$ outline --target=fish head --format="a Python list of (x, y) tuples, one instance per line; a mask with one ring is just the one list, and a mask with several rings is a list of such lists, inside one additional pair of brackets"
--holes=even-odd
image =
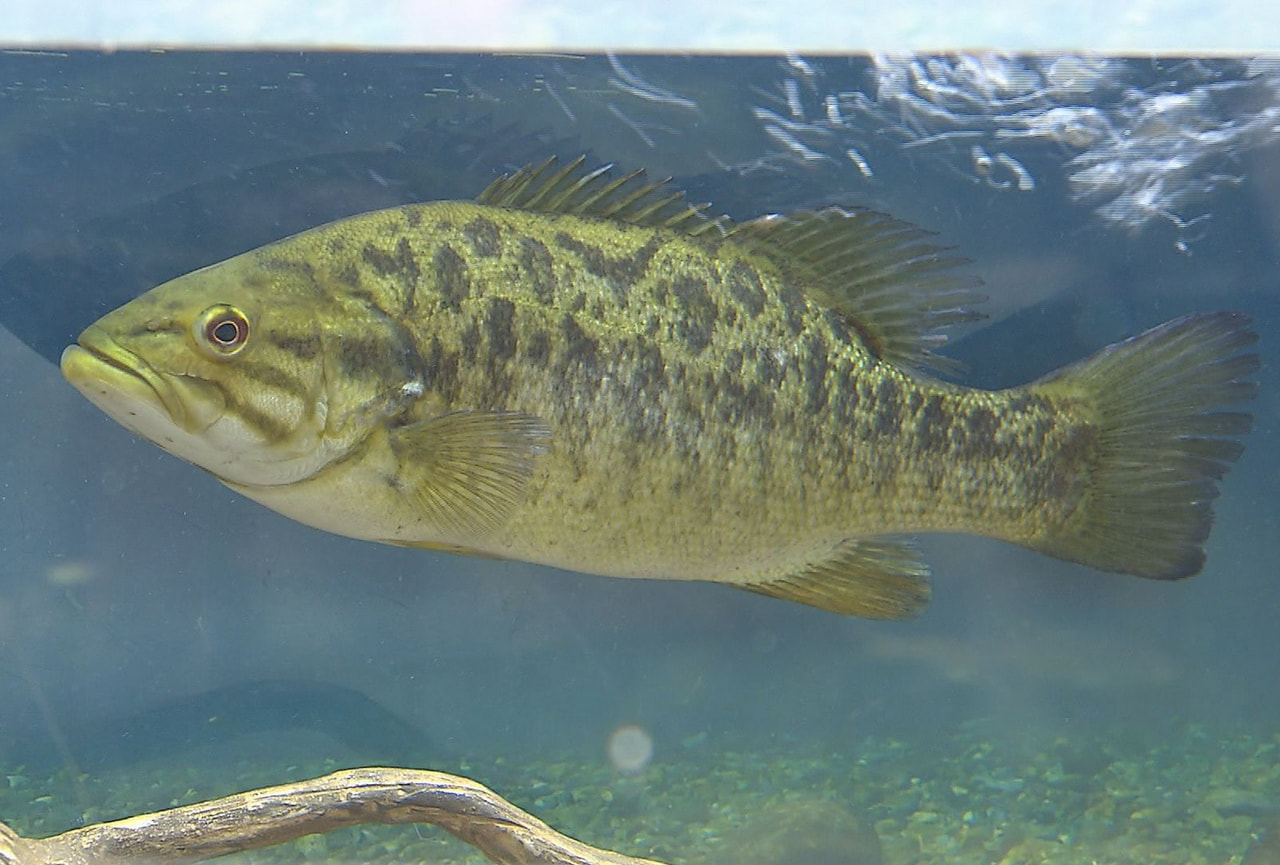
[(130, 431), (233, 484), (282, 485), (310, 477), (353, 447), (376, 418), (386, 387), (333, 373), (332, 346), (341, 339), (338, 326), (359, 330), (361, 319), (302, 267), (280, 267), (281, 255), (266, 259), (258, 250), (172, 280), (115, 309), (87, 328), (61, 356), (64, 377), (93, 403)]

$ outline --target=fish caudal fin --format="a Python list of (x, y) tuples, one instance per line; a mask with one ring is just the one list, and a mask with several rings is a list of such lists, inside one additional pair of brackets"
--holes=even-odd
[(1218, 410), (1255, 397), (1257, 384), (1245, 379), (1259, 368), (1258, 355), (1238, 353), (1258, 339), (1245, 315), (1228, 312), (1187, 315), (1105, 349), (1094, 356), (1052, 374), (1030, 386), (1035, 391), (1084, 403), (1098, 427), (1096, 449), (1079, 509), (1058, 534), (1029, 544), (1039, 551), (1096, 568), (1156, 579), (1178, 579), (1198, 573), (1205, 561), (1203, 545), (1209, 534), (1213, 517), (1211, 503), (1218, 494), (1217, 483), (1242, 453), (1245, 446), (1234, 438), (1249, 432), (1253, 418), (1248, 413)]

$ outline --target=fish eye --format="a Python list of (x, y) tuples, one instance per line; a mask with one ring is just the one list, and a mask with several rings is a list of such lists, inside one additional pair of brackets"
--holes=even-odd
[(198, 342), (224, 358), (232, 356), (241, 350), (248, 340), (250, 329), (248, 319), (242, 311), (230, 305), (218, 304), (204, 311), (197, 320), (195, 329)]

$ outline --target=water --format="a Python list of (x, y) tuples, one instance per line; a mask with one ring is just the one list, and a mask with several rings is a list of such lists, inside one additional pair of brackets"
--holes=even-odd
[[(0, 818), (29, 836), (359, 765), (427, 766), (474, 776), (560, 829), (594, 844), (672, 863), (874, 861), (833, 824), (877, 833), (885, 862), (1224, 862), (1243, 854), (1280, 814), (1280, 695), (1277, 691), (1277, 394), (1275, 376), (1279, 69), (1263, 62), (954, 56), (930, 58), (666, 57), (10, 52), (0, 55), (0, 425), (0, 668), (7, 686), (0, 721)], [(119, 428), (65, 385), (51, 361), (96, 316), (161, 280), (332, 218), (404, 202), (473, 195), (500, 173), (544, 157), (583, 154), (667, 176), (735, 217), (833, 203), (870, 205), (931, 229), (962, 249), (988, 284), (990, 317), (948, 349), (971, 367), (965, 382), (992, 388), (1021, 382), (1148, 326), (1192, 310), (1235, 309), (1254, 315), (1264, 364), (1247, 453), (1223, 485), (1205, 573), (1171, 585), (1102, 574), (980, 538), (926, 537), (921, 543), (935, 571), (935, 600), (918, 621), (886, 624), (847, 619), (711, 585), (614, 580), (365, 544), (322, 534), (267, 512)], [(338, 833), (236, 861), (483, 861), (467, 847), (403, 827)]]

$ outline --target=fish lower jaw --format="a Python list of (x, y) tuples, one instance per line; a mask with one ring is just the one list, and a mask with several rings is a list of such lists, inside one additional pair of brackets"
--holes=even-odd
[(107, 356), (73, 344), (64, 351), (59, 365), (66, 380), (92, 403), (128, 429), (148, 438), (156, 439), (155, 430), (172, 430), (177, 426), (164, 400), (151, 383), (131, 368)]
[(169, 424), (184, 428), (189, 420), (186, 406), (169, 382), (140, 358), (119, 344), (100, 328), (90, 327), (81, 334), (77, 344), (65, 348), (59, 365), (65, 378), (92, 402), (122, 423), (128, 424), (104, 404), (122, 402), (151, 404), (168, 415)]

